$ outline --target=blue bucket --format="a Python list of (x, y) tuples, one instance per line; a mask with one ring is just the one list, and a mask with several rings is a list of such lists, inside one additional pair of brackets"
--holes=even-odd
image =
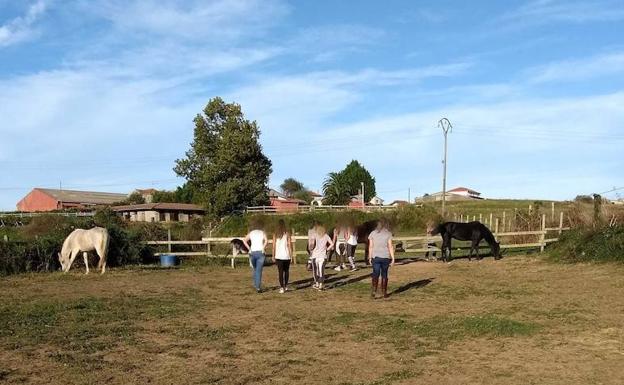
[(160, 265), (163, 267), (174, 267), (178, 265), (179, 265), (180, 261), (177, 255), (165, 254), (160, 256)]

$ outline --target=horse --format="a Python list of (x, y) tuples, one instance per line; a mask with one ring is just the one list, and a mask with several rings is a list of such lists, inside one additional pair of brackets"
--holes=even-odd
[[(368, 266), (368, 252), (369, 254), (368, 245), (368, 237), (371, 232), (375, 230), (377, 226), (378, 220), (372, 220), (363, 223), (355, 227), (355, 232), (358, 244), (364, 244), (365, 258), (365, 262)], [(332, 256), (335, 252), (335, 248), (328, 251), (328, 261), (331, 261)], [(330, 228), (327, 234), (331, 237), (333, 237), (334, 229), (336, 228)]]
[(442, 257), (443, 261), (448, 262), (451, 256), (451, 238), (463, 241), (471, 241), (471, 248), (468, 257), (469, 261), (471, 261), (473, 249), (476, 253), (477, 260), (483, 259), (479, 255), (479, 243), (484, 239), (489, 245), (493, 255), (496, 260), (500, 259), (500, 244), (496, 241), (494, 236), (490, 230), (484, 225), (477, 221), (465, 223), (453, 222), (443, 223), (428, 229), (428, 235), (435, 235), (440, 234), (443, 240), (442, 247)]
[(108, 232), (105, 228), (97, 227), (88, 230), (80, 229), (74, 230), (64, 241), (61, 252), (58, 255), (62, 270), (65, 273), (69, 271), (78, 253), (82, 251), (86, 269), (86, 274), (89, 274), (88, 257), (88, 252), (95, 250), (99, 258), (97, 269), (101, 269), (101, 274), (104, 274), (105, 270), (109, 243), (109, 236)]
[[(233, 257), (232, 262), (232, 267), (234, 267), (234, 258), (235, 258), (240, 254), (249, 254), (249, 250), (242, 239), (237, 238), (233, 238), (230, 242), (230, 243), (232, 247), (232, 253)], [(250, 258), (249, 263), (250, 267), (253, 268), (253, 266)], [(226, 258), (228, 254), (226, 254)]]

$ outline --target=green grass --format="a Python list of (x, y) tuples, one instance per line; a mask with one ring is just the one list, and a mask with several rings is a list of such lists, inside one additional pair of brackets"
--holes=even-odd
[(52, 346), (58, 350), (52, 356), (57, 361), (94, 369), (100, 367), (100, 357), (102, 353), (111, 351), (118, 346), (137, 344), (137, 334), (141, 331), (140, 322), (150, 320), (173, 319), (193, 311), (199, 302), (199, 292), (195, 290), (186, 290), (176, 294), (157, 296), (137, 296), (121, 294), (114, 298), (88, 297), (71, 300), (39, 300), (32, 302), (11, 301), (0, 305), (0, 343), (7, 349), (19, 351), (35, 350), (43, 346)]
[(377, 315), (368, 317), (370, 327), (359, 333), (357, 339), (362, 340), (367, 340), (375, 338), (382, 338), (393, 345), (396, 349), (404, 351), (410, 350), (419, 355), (425, 355), (432, 349), (437, 350), (442, 349), (451, 342), (472, 338), (512, 337), (532, 335), (538, 331), (540, 326), (534, 323), (520, 321), (492, 314), (462, 316), (450, 315), (443, 315), (421, 320), (413, 320), (405, 316), (387, 316)]

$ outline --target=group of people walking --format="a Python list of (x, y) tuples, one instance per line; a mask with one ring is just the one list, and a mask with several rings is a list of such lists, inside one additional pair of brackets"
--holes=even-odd
[[(355, 261), (355, 252), (358, 242), (357, 228), (351, 224), (343, 225), (339, 223), (329, 235), (324, 226), (316, 220), (308, 232), (307, 248), (309, 257), (308, 268), (312, 273), (313, 283), (312, 287), (318, 290), (324, 290), (326, 264), (335, 252), (336, 256), (336, 265), (333, 270), (339, 271), (347, 269), (354, 271), (358, 270)], [(377, 297), (380, 282), (381, 284), (382, 297), (387, 298), (388, 276), (389, 267), (394, 264), (394, 248), (392, 242), (392, 235), (387, 220), (382, 219), (377, 222), (377, 226), (368, 236), (368, 263), (372, 265), (373, 271), (371, 275), (371, 297)], [(272, 248), (272, 259), (278, 268), (279, 293), (285, 293), (288, 289), (290, 263), (293, 257), (293, 241), (291, 235), (288, 231), (284, 220), (279, 220), (277, 227), (273, 235)], [(262, 275), (265, 259), (265, 250), (269, 241), (266, 233), (259, 224), (254, 224), (243, 241), (248, 250), (253, 273), (254, 287), (258, 293), (262, 292)], [(349, 267), (345, 266), (348, 260)]]

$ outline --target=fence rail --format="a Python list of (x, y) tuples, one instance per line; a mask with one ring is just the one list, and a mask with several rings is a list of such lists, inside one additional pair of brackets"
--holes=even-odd
[[(318, 212), (341, 211), (353, 210), (368, 211), (388, 211), (397, 209), (398, 206), (390, 205), (375, 205), (359, 207), (355, 207), (343, 205), (325, 205), (321, 206), (313, 205), (301, 205), (294, 207), (257, 206), (251, 206), (246, 208), (245, 211), (249, 213), (279, 214), (284, 213), (307, 212)], [(421, 207), (423, 205), (418, 203), (417, 207)]]
[[(174, 240), (158, 241), (151, 241), (145, 242), (149, 245), (158, 246), (167, 246), (168, 252), (158, 252), (154, 255), (171, 254), (182, 256), (197, 256), (220, 257), (227, 257), (231, 258), (231, 265), (233, 269), (235, 265), (235, 257), (247, 258), (246, 255), (233, 256), (228, 249), (228, 253), (224, 255), (216, 255), (212, 253), (212, 246), (219, 244), (228, 244), (234, 238), (241, 239), (245, 237), (211, 237), (204, 238), (200, 241), (178, 241)], [(535, 248), (539, 248), (542, 253), (546, 245), (550, 243), (558, 241), (558, 237), (550, 238), (546, 238), (548, 233), (554, 233), (561, 234), (562, 232), (571, 229), (568, 227), (545, 227), (546, 220), (543, 216), (541, 230), (502, 232), (494, 233), (494, 235), (501, 244), (500, 249)], [(399, 236), (392, 238), (396, 242), (402, 242), (404, 251), (408, 253), (433, 252), (438, 252), (442, 250), (433, 244), (441, 241), (440, 236), (420, 235), (414, 236)], [(307, 255), (307, 250), (296, 250), (296, 240), (307, 241), (308, 237), (303, 235), (296, 235), (292, 237), (294, 252), (293, 261), (296, 265), (298, 255)], [(174, 245), (204, 246), (206, 251), (186, 251), (180, 252), (171, 250)], [(506, 243), (502, 241), (508, 238), (519, 236), (536, 237), (536, 239), (525, 243)], [(362, 249), (356, 251), (358, 255), (364, 254)], [(269, 245), (273, 241), (269, 239)]]
[(52, 215), (70, 217), (91, 217), (95, 215), (95, 212), (0, 212), (0, 218), (29, 218), (42, 216), (47, 215)]

